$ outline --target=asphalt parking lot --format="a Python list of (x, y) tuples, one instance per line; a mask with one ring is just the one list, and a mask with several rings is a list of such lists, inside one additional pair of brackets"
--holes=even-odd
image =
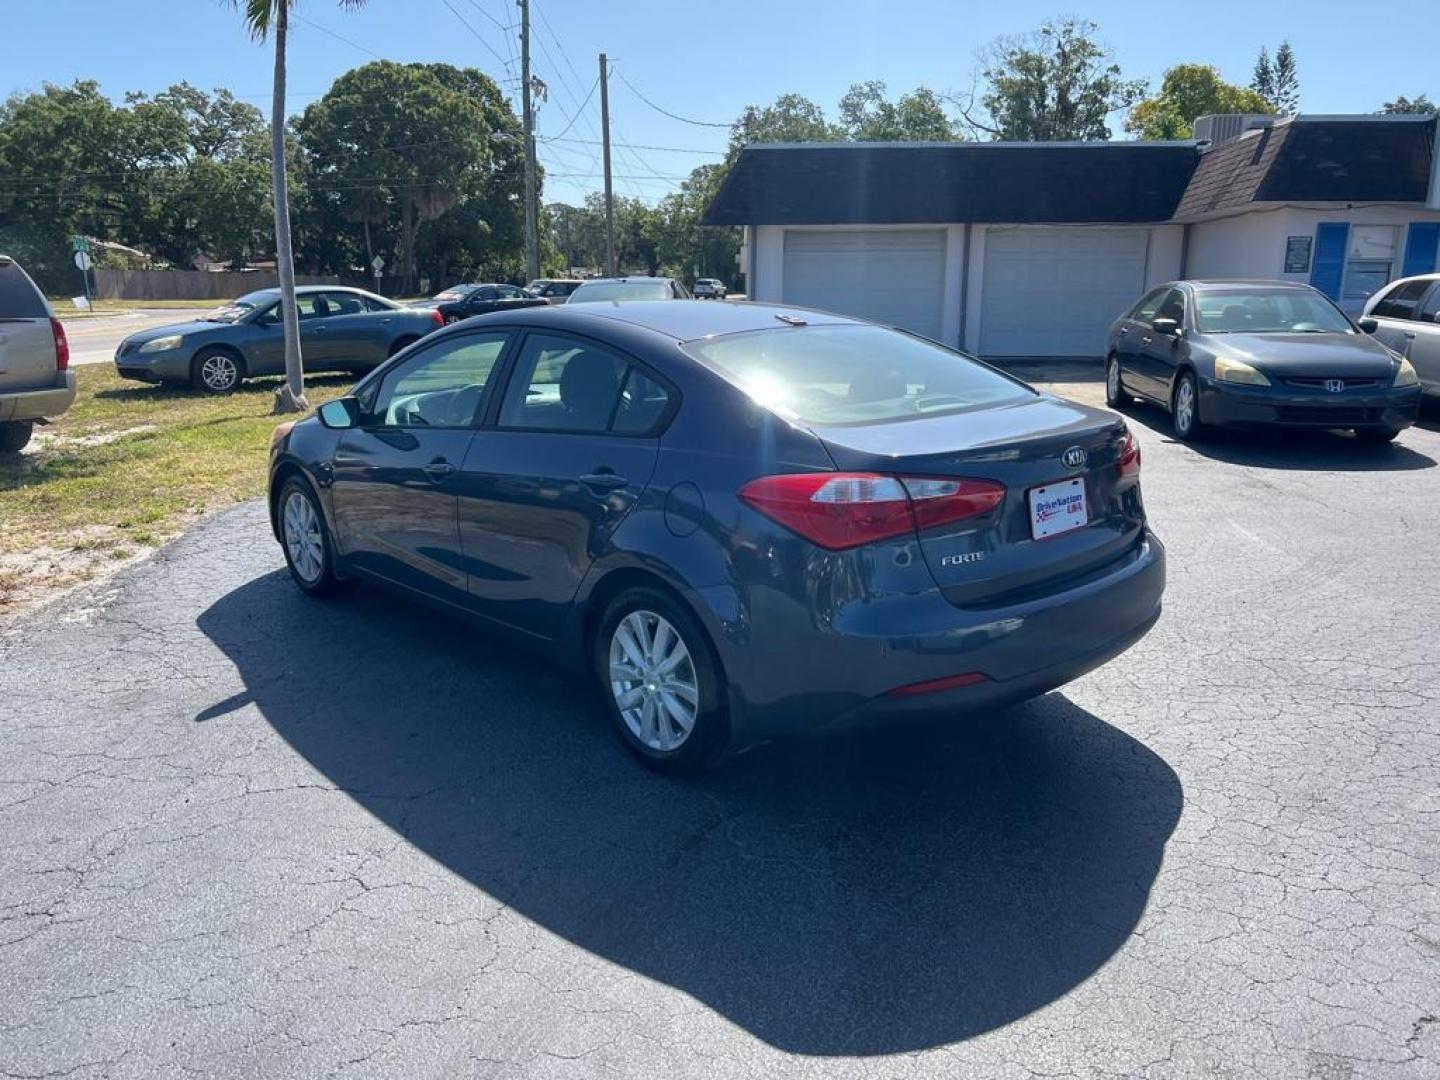
[[(1166, 612), (1152, 634), (1116, 662), (1037, 702), (979, 720), (758, 749), (701, 781), (661, 781), (629, 761), (575, 679), (459, 624), (364, 588), (334, 604), (306, 600), (291, 586), (256, 503), (213, 517), (149, 562), (25, 619), (0, 636), (0, 1076), (740, 1077), (1095, 1076), (1433, 1077), (1440, 1074), (1440, 632), (1440, 424), (1409, 430), (1392, 447), (1360, 448), (1341, 436), (1229, 438), (1195, 449), (1173, 443), (1160, 413), (1136, 409), (1147, 508), (1171, 555)], [(1061, 368), (1032, 373), (1093, 402), (1101, 387)]]

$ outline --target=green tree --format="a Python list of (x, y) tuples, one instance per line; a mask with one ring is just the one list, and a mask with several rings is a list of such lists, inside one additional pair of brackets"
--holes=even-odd
[(1208, 65), (1189, 63), (1175, 66), (1165, 72), (1159, 93), (1135, 103), (1125, 123), (1126, 130), (1145, 140), (1190, 139), (1194, 120), (1201, 115), (1221, 113), (1267, 113), (1273, 111), (1270, 103), (1254, 90), (1225, 83), (1214, 68)]
[(664, 199), (659, 208), (657, 255), (663, 272), (693, 283), (694, 278), (703, 276), (720, 278), (728, 284), (734, 285), (737, 271), (736, 257), (740, 244), (738, 231), (731, 228), (700, 225), (701, 217), (716, 193), (727, 170), (721, 163), (697, 167), (681, 184), (679, 190)]
[[(323, 97), (308, 107), (296, 125), (316, 188), (333, 190), (345, 216), (366, 226), (393, 224), (397, 231), (400, 273), (407, 290), (415, 288), (420, 255), (424, 255), (435, 276), (463, 275), (483, 265), (499, 266), (513, 241), (519, 242), (523, 156), (522, 128), (497, 84), (482, 72), (440, 64), (402, 64), (380, 60), (342, 74)], [(443, 217), (448, 221), (430, 232), (449, 241), (420, 243), (420, 227)]]
[(839, 102), (840, 122), (846, 138), (856, 141), (954, 141), (961, 137), (937, 95), (930, 88), (923, 86), (893, 102), (888, 99), (886, 83), (877, 79), (853, 84)]
[(1273, 104), (1276, 100), (1275, 73), (1267, 48), (1262, 46), (1253, 71), (1250, 89), (1266, 101)]
[(1293, 50), (1288, 40), (1284, 40), (1276, 52), (1273, 68), (1274, 82), (1274, 95), (1270, 99), (1280, 113), (1292, 115), (1299, 111), (1299, 88), (1297, 64)]
[(785, 93), (769, 106), (748, 106), (730, 127), (729, 158), (733, 161), (741, 148), (748, 143), (805, 142), (831, 142), (843, 139), (844, 132), (826, 121), (822, 108), (801, 94)]
[[(284, 413), (308, 410), (309, 404), (304, 394), (303, 371), (296, 302), (286, 154), (286, 47), (290, 8), (296, 0), (230, 0), (241, 8), (246, 25), (253, 38), (259, 42), (273, 34), (274, 48), (271, 125), (271, 156), (277, 268), (279, 279), (285, 343), (286, 382), (276, 393), (275, 412)], [(342, 7), (359, 8), (365, 0), (339, 0)]]
[(1385, 103), (1380, 110), (1381, 114), (1395, 115), (1412, 114), (1429, 114), (1437, 112), (1437, 105), (1430, 100), (1426, 94), (1422, 93), (1412, 100), (1401, 95), (1393, 100)]
[(1111, 113), (1130, 107), (1145, 91), (1144, 81), (1124, 79), (1110, 52), (1094, 39), (1099, 26), (1085, 19), (1069, 18), (1044, 23), (1036, 33), (1019, 39), (1002, 39), (994, 44), (981, 76), (988, 85), (981, 98), (986, 117), (966, 116), (968, 123), (997, 139), (1020, 141), (1074, 140), (1106, 140), (1111, 135), (1106, 121)]

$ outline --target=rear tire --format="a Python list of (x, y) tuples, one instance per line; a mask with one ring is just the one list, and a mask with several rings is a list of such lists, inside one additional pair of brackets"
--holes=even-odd
[(244, 362), (234, 353), (225, 348), (214, 347), (201, 350), (193, 359), (191, 369), (191, 386), (206, 393), (227, 394), (234, 392), (240, 385), (245, 377)]
[(600, 620), (591, 646), (592, 664), (605, 708), (621, 741), (646, 767), (671, 775), (690, 775), (704, 770), (718, 758), (729, 742), (723, 675), (697, 618), (669, 594), (651, 586), (625, 590), (610, 602)]
[(1353, 431), (1358, 442), (1373, 445), (1381, 445), (1393, 442), (1400, 434), (1402, 429), (1384, 428), (1360, 428)]
[(1133, 403), (1133, 397), (1124, 390), (1118, 357), (1113, 354), (1107, 358), (1105, 376), (1105, 399), (1108, 407), (1118, 410), (1126, 407)]
[(346, 584), (334, 574), (334, 547), (321, 509), (312, 488), (300, 478), (292, 476), (284, 482), (277, 500), (277, 517), (280, 527), (281, 544), (292, 579), (301, 590), (310, 595), (320, 597), (335, 595)]
[(1174, 433), (1181, 442), (1193, 442), (1203, 437), (1203, 426), (1200, 420), (1199, 409), (1198, 387), (1193, 372), (1187, 370), (1181, 373), (1172, 394), (1171, 407)]
[(30, 441), (33, 434), (33, 423), (29, 421), (12, 422), (0, 423), (0, 454), (18, 454)]

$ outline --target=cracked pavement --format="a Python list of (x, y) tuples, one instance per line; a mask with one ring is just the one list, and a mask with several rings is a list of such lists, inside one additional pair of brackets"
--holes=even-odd
[(1147, 505), (1171, 556), (1166, 613), (1152, 634), (1122, 658), (1052, 695), (991, 718), (758, 749), (697, 782), (662, 781), (630, 762), (575, 678), (461, 624), (365, 587), (333, 604), (305, 599), (290, 584), (256, 503), (215, 516), (147, 563), (9, 627), (0, 650), (0, 1077), (1060, 1077), (1436, 1077), (1440, 1072), (1440, 611), (1432, 599), (1440, 550), (1440, 435), (1432, 424), (1377, 452), (1332, 436), (1229, 439), (1197, 450), (1172, 444), (1160, 414), (1136, 409)]

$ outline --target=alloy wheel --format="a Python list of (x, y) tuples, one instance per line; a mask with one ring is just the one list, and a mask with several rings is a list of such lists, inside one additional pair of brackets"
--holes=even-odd
[(624, 617), (613, 630), (609, 650), (609, 685), (618, 710), (631, 734), (649, 749), (667, 753), (678, 749), (688, 739), (695, 726), (700, 702), (699, 682), (691, 654), (682, 636), (668, 620), (650, 610), (635, 610)]
[(1195, 394), (1193, 381), (1189, 378), (1183, 378), (1176, 391), (1174, 415), (1176, 429), (1182, 434), (1189, 434), (1193, 426), (1195, 417)]
[(1107, 367), (1106, 378), (1107, 396), (1110, 402), (1118, 401), (1121, 394), (1121, 382), (1119, 364), (1117, 359), (1112, 358)]
[(319, 581), (324, 571), (324, 549), (320, 523), (310, 499), (301, 492), (292, 490), (286, 498), (283, 511), (283, 525), (286, 549), (296, 574), (309, 586)]
[(238, 368), (233, 358), (223, 353), (215, 353), (206, 357), (201, 366), (201, 379), (207, 389), (218, 392), (231, 390), (238, 381), (239, 375)]

